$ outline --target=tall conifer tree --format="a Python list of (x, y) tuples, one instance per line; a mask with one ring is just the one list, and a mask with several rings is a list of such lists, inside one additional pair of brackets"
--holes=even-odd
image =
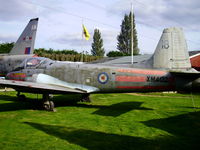
[(135, 26), (135, 19), (134, 14), (132, 15), (131, 11), (129, 14), (130, 15), (125, 14), (124, 19), (122, 21), (120, 34), (117, 37), (118, 42), (117, 45), (117, 49), (121, 51), (122, 52), (127, 55), (131, 55), (131, 17), (133, 16), (133, 53), (134, 55), (138, 55), (139, 53), (138, 43), (136, 27)]
[(103, 47), (103, 39), (101, 38), (101, 34), (99, 30), (100, 29), (95, 29), (94, 31), (93, 40), (91, 52), (93, 56), (104, 56), (105, 52), (105, 51)]

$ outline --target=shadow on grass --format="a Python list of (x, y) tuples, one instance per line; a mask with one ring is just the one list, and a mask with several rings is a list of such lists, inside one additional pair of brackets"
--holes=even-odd
[(28, 98), (24, 101), (22, 101), (18, 100), (17, 96), (2, 95), (0, 96), (1, 100), (5, 101), (9, 101), (9, 103), (5, 102), (7, 103), (0, 103), (0, 112), (9, 111), (23, 110), (34, 109), (41, 110), (42, 108), (42, 104), (40, 100)]
[(16, 96), (4, 95), (0, 95), (1, 100), (8, 101), (17, 101), (17, 97)]
[(11, 101), (8, 103), (1, 103), (0, 106), (0, 112), (7, 111), (23, 110), (26, 109), (30, 108), (27, 104), (27, 103), (17, 101), (17, 98), (13, 96), (1, 95), (1, 99), (5, 101)]
[(120, 115), (128, 112), (132, 110), (154, 110), (150, 108), (141, 107), (141, 104), (142, 106), (143, 102), (122, 102), (108, 106), (102, 105), (93, 105), (86, 103), (78, 103), (77, 105), (77, 101), (79, 101), (81, 97), (81, 95), (75, 95), (73, 96), (67, 97), (61, 96), (55, 97), (55, 103), (56, 107), (62, 106), (66, 106), (68, 105), (77, 107), (88, 108), (95, 108), (99, 109), (91, 114), (95, 114), (105, 116), (111, 116), (115, 117), (120, 116)]
[(84, 129), (79, 129), (68, 127), (42, 124), (29, 122), (23, 122), (29, 125), (52, 136), (65, 140), (69, 142), (91, 150), (112, 150), (112, 149), (116, 150), (120, 149), (127, 150), (141, 150), (145, 149), (152, 150), (158, 149), (156, 150), (182, 150), (195, 149), (199, 149), (200, 145), (200, 112), (193, 112), (191, 113), (185, 114), (171, 117), (163, 119), (156, 119), (148, 121), (143, 122), (146, 126), (157, 128), (168, 132), (172, 134), (172, 136), (167, 136), (159, 135), (153, 139), (147, 139), (139, 137), (123, 135), (113, 134), (95, 131)]
[(26, 103), (22, 102), (24, 103), (14, 102), (12, 103), (0, 104), (0, 112), (9, 111), (24, 110), (31, 109), (31, 106)]
[(200, 108), (200, 107), (181, 107), (183, 108), (190, 109), (199, 110)]
[(82, 97), (82, 95), (80, 94), (68, 94), (64, 95), (55, 95), (52, 100), (55, 102), (55, 106), (57, 107), (68, 106), (76, 106), (79, 101), (80, 103), (80, 101)]
[(129, 136), (123, 135), (112, 134), (94, 131), (90, 130), (82, 129), (78, 129), (67, 127), (51, 125), (39, 124), (38, 123), (24, 122), (27, 124), (50, 135), (54, 136), (67, 141), (74, 144), (79, 145), (90, 150), (110, 150), (114, 149), (114, 150), (118, 149), (125, 150), (131, 150), (139, 148), (143, 149), (147, 149), (151, 145), (153, 141), (144, 139), (142, 138)]
[(105, 116), (111, 116), (115, 117), (120, 116), (120, 115), (128, 112), (132, 110), (154, 110), (150, 108), (141, 107), (141, 104), (142, 106), (143, 102), (122, 102), (120, 103), (119, 103), (108, 106), (103, 107), (93, 113), (94, 114)]
[[(24, 110), (32, 109), (37, 110), (43, 110), (42, 103), (41, 99), (32, 98), (28, 98), (24, 101), (22, 101), (18, 100), (17, 96), (5, 95), (0, 95), (1, 100), (5, 101), (9, 101), (9, 103), (1, 103), (0, 106), (0, 112), (7, 111)], [(61, 106), (74, 105), (76, 104), (79, 99), (80, 101), (80, 95), (66, 95), (64, 96), (54, 96), (56, 97), (51, 100), (55, 101), (55, 105), (59, 107)]]
[[(141, 150), (145, 149), (152, 150), (179, 150), (197, 148), (199, 148), (194, 146), (200, 146), (200, 144), (196, 143), (198, 145), (194, 145), (193, 146), (194, 142), (190, 141), (185, 143), (179, 139), (175, 137), (171, 136), (159, 136), (154, 139), (147, 139), (139, 137), (123, 135), (106, 133), (84, 129), (79, 129), (68, 127), (59, 126), (42, 124), (29, 122), (24, 122), (24, 123), (29, 125), (36, 129), (37, 129), (46, 133), (49, 135), (65, 140), (73, 144), (75, 144), (90, 150)], [(190, 138), (192, 137), (187, 137)]]
[(143, 122), (145, 125), (163, 130), (176, 136), (177, 140), (177, 142), (183, 145), (185, 149), (199, 149), (200, 145), (200, 111), (196, 111), (198, 112), (193, 112), (186, 114), (184, 114), (167, 118), (161, 119), (155, 119)]
[[(86, 103), (76, 103), (80, 100), (81, 96), (80, 94), (70, 95), (72, 94), (68, 95), (59, 95), (54, 97), (53, 100), (55, 103), (55, 107), (72, 106), (76, 107), (89, 108), (94, 108), (99, 109), (92, 114), (95, 114), (105, 116), (111, 116), (115, 117), (120, 116), (120, 115), (132, 110), (151, 110), (153, 109), (142, 107), (141, 108), (142, 102), (123, 102), (115, 104), (108, 106), (97, 105), (93, 105)], [(32, 98), (27, 98), (27, 100), (25, 101), (19, 101), (17, 97), (13, 96), (11, 96), (1, 95), (1, 99), (5, 101), (12, 101), (12, 103), (6, 103), (0, 104), (0, 112), (5, 111), (25, 110), (32, 109), (38, 110), (42, 110), (42, 102), (39, 98), (39, 100)]]
[[(5, 102), (0, 104), (0, 112), (7, 111), (23, 110), (34, 109), (39, 110), (43, 109), (42, 107), (42, 103), (41, 99), (28, 98), (24, 101), (22, 101), (18, 100), (17, 96), (2, 95), (0, 96), (1, 100), (5, 101), (9, 101), (9, 103)], [(52, 100), (54, 101), (55, 105), (55, 107), (61, 107), (66, 106), (64, 107), (71, 106), (77, 107), (90, 108), (97, 108), (101, 109), (107, 106), (95, 105), (90, 105), (82, 103), (82, 104), (76, 102), (80, 101), (81, 95), (79, 94), (73, 94), (75, 95), (70, 94), (68, 95), (62, 95), (54, 96)]]

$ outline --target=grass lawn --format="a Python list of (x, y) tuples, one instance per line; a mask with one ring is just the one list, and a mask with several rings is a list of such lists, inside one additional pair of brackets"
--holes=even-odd
[(86, 149), (93, 150), (132, 150), (143, 149), (147, 150), (190, 149), (200, 149), (200, 94), (193, 95), (194, 103), (196, 108), (193, 107), (193, 103), (190, 94), (179, 94), (171, 93), (143, 95), (117, 94), (97, 94), (91, 95), (92, 103), (82, 103), (84, 102), (71, 103), (78, 99), (79, 95), (74, 96), (70, 95), (58, 95), (53, 98), (57, 112), (49, 112), (39, 109), (38, 105), (37, 95), (27, 94), (28, 100), (24, 102), (19, 102), (15, 96), (17, 92), (0, 92), (0, 150), (28, 150), (32, 149), (51, 150), (61, 149), (72, 150), (82, 150)]

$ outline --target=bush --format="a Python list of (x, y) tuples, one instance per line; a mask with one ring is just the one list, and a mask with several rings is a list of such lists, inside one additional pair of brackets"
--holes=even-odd
[(49, 48), (51, 49), (47, 50), (43, 48), (39, 48), (34, 50), (34, 54), (38, 55), (37, 56), (50, 58), (50, 59), (54, 60), (65, 61), (76, 61), (74, 62), (81, 61), (88, 62), (92, 61), (103, 58), (98, 56), (84, 55), (86, 54), (82, 55), (82, 54), (77, 52), (74, 50), (56, 50)]
[(127, 56), (125, 54), (119, 51), (109, 51), (111, 52), (107, 53), (107, 57), (114, 57)]
[(12, 43), (0, 43), (0, 53), (9, 53), (13, 47), (14, 46), (14, 42), (10, 42)]

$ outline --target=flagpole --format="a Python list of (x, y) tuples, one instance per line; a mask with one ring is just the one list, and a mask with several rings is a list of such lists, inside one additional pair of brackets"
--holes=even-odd
[[(81, 29), (82, 29), (81, 35), (82, 35), (81, 48), (82, 53), (80, 62), (84, 62), (83, 61), (83, 46), (84, 39), (83, 35), (84, 37), (83, 32), (83, 17), (82, 20), (82, 25)], [(82, 82), (81, 86), (83, 89), (83, 79), (81, 77), (81, 84)], [(81, 61), (81, 60), (82, 60), (82, 61)]]
[(133, 3), (131, 3), (131, 64), (133, 64), (133, 45), (134, 47), (133, 43), (134, 45), (133, 40)]
[(82, 36), (81, 49), (82, 53), (81, 58), (82, 63), (83, 61), (83, 45), (84, 39), (83, 35), (84, 37), (83, 32), (83, 18), (82, 20), (82, 29), (81, 27), (82, 31)]

